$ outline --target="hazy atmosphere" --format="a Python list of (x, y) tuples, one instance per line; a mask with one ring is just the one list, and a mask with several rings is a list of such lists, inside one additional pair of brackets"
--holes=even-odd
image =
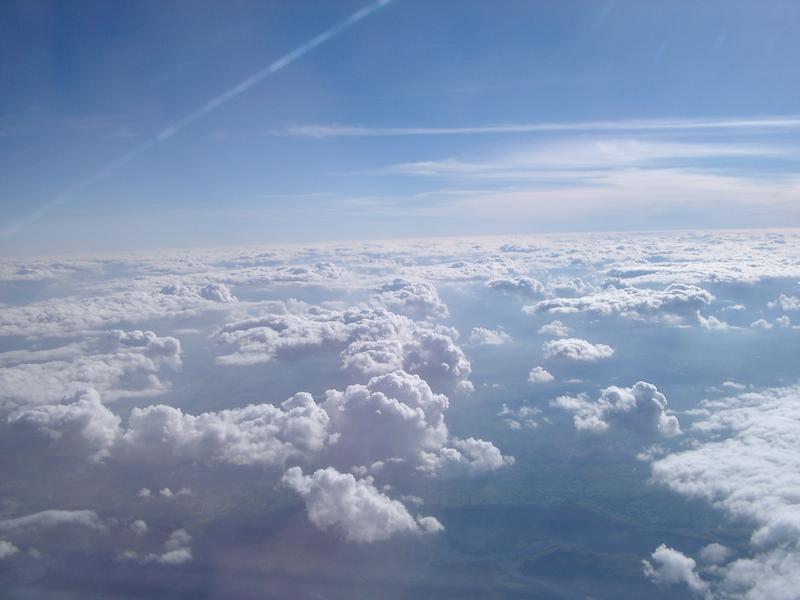
[(800, 598), (800, 164), (799, 5), (794, 2), (473, 1), (65, 2), (7, 1), (0, 6), (0, 596), (11, 598), (459, 598), (791, 600)]

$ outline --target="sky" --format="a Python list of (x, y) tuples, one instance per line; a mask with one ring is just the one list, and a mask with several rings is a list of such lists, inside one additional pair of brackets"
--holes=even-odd
[(798, 157), (800, 83), (796, 75), (800, 7), (794, 2), (719, 1), (439, 2), (404, 0), (370, 3), (339, 0), (332, 2), (165, 3), (161, 2), (5, 2), (0, 9), (0, 250), (9, 256), (186, 246), (473, 234), (793, 226), (800, 223)]
[(19, 0), (0, 2), (0, 596), (16, 599), (264, 598), (456, 598), (797, 600), (800, 583), (800, 157), (799, 2), (710, 0), (549, 1), (293, 0), (248, 2)]

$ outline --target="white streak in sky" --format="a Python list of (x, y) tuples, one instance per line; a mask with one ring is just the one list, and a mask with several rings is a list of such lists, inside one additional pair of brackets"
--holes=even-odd
[(33, 224), (58, 206), (64, 204), (80, 193), (110, 176), (118, 169), (154, 146), (170, 138), (192, 123), (226, 104), (270, 76), (276, 73), (378, 10), (389, 4), (392, 0), (378, 0), (355, 12), (345, 19), (283, 56), (228, 90), (212, 99), (196, 110), (188, 114), (162, 130), (152, 138), (110, 163), (93, 175), (85, 179), (59, 195), (16, 223), (0, 230), (0, 238), (5, 238), (13, 235)]
[(512, 133), (535, 133), (583, 131), (660, 131), (673, 130), (678, 131), (701, 130), (751, 129), (776, 130), (800, 129), (800, 116), (785, 116), (742, 119), (689, 119), (597, 121), (566, 123), (544, 123), (454, 127), (370, 127), (327, 125), (299, 125), (290, 127), (283, 133), (296, 136), (321, 138), (336, 137), (358, 137), (458, 135), (499, 134)]

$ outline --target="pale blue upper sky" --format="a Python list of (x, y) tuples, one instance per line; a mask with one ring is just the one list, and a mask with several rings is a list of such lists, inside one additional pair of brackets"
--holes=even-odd
[(800, 77), (800, 4), (793, 1), (480, 1), (304, 2), (36, 2), (25, 0), (0, 5), (0, 252), (7, 254), (407, 236), (591, 230), (800, 225)]

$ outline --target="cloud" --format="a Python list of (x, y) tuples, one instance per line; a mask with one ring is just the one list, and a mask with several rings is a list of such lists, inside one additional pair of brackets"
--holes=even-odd
[(503, 402), (501, 409), (498, 413), (498, 417), (503, 417), (505, 422), (509, 428), (515, 430), (523, 427), (532, 429), (538, 427), (538, 423), (535, 418), (542, 412), (538, 408), (527, 406), (523, 406), (516, 410), (511, 409)]
[(600, 397), (593, 401), (583, 394), (578, 396), (561, 396), (553, 401), (553, 405), (574, 414), (574, 422), (576, 429), (601, 433), (613, 426), (619, 427), (645, 435), (659, 434), (669, 438), (682, 433), (677, 417), (669, 413), (665, 396), (651, 383), (639, 382), (629, 389), (611, 386), (602, 390)]
[(5, 540), (0, 540), (0, 560), (6, 559), (15, 555), (19, 552), (19, 549), (12, 543)]
[(350, 385), (343, 391), (329, 390), (322, 406), (330, 417), (330, 428), (337, 440), (331, 444), (331, 456), (342, 467), (367, 466), (375, 463), (394, 462), (405, 464), (418, 471), (430, 473), (461, 471), (473, 473), (496, 469), (513, 463), (512, 457), (505, 457), (489, 442), (470, 438), (466, 440), (450, 439), (444, 416), (449, 404), (447, 396), (433, 393), (425, 380), (416, 375), (398, 371), (370, 379), (367, 385)]
[(759, 392), (743, 392), (736, 396), (704, 401), (691, 430), (696, 437), (690, 448), (661, 458), (652, 464), (652, 480), (684, 496), (704, 499), (730, 516), (754, 526), (751, 541), (755, 556), (735, 560), (720, 568), (720, 579), (715, 585), (725, 597), (768, 598), (791, 598), (797, 588), (800, 563), (800, 504), (797, 499), (800, 488), (800, 466), (795, 443), (800, 426), (800, 387), (769, 388)]
[(587, 295), (573, 298), (558, 298), (541, 301), (534, 305), (523, 307), (525, 312), (536, 313), (566, 314), (580, 312), (587, 312), (600, 316), (618, 315), (623, 317), (641, 319), (678, 319), (688, 322), (697, 322), (698, 311), (711, 303), (715, 297), (707, 291), (694, 285), (680, 284), (671, 284), (662, 290), (635, 287), (623, 282), (609, 282), (604, 289)]
[(542, 348), (545, 358), (555, 358), (575, 361), (588, 362), (595, 362), (601, 360), (610, 358), (615, 352), (613, 348), (607, 345), (601, 344), (594, 344), (586, 340), (578, 338), (566, 338), (544, 342)]
[(550, 383), (555, 380), (554, 376), (542, 367), (538, 366), (532, 369), (529, 373), (528, 377), (528, 381), (532, 384), (539, 384)]
[(417, 319), (423, 319), (429, 317), (448, 317), (448, 310), (446, 306), (441, 300), (435, 287), (427, 282), (413, 282), (398, 278), (376, 287), (376, 300), (392, 312), (405, 315)]
[(357, 479), (349, 473), (342, 473), (331, 467), (318, 470), (309, 476), (304, 475), (300, 467), (292, 467), (286, 471), (283, 481), (300, 495), (306, 503), (309, 520), (320, 529), (337, 528), (348, 541), (370, 543), (385, 540), (398, 533), (433, 533), (442, 529), (441, 524), (432, 517), (422, 517), (418, 522), (399, 501), (393, 500), (375, 488), (371, 479)]
[(308, 394), (299, 393), (277, 407), (270, 404), (249, 405), (245, 407), (201, 414), (196, 416), (188, 414), (177, 408), (161, 405), (133, 409), (128, 421), (128, 428), (120, 437), (118, 453), (138, 460), (162, 461), (169, 457), (180, 460), (239, 465), (282, 465), (290, 458), (298, 458), (323, 450), (328, 440), (328, 415)]
[(775, 117), (728, 119), (672, 119), (648, 120), (590, 121), (567, 123), (532, 123), (453, 127), (367, 127), (347, 125), (293, 125), (285, 131), (291, 135), (320, 138), (336, 137), (392, 136), (472, 135), (481, 134), (565, 132), (651, 131), (740, 130), (744, 129), (793, 130), (800, 128), (800, 119), (792, 117), (776, 116)]
[(555, 320), (550, 323), (543, 325), (538, 331), (539, 335), (546, 335), (558, 338), (568, 337), (572, 333), (572, 329), (563, 324), (560, 320)]
[(121, 419), (102, 404), (99, 393), (91, 389), (75, 395), (70, 399), (60, 404), (35, 406), (13, 412), (8, 417), (9, 424), (18, 429), (35, 431), (63, 447), (74, 448), (88, 452), (94, 460), (100, 460), (108, 456), (110, 449), (117, 440)]
[(130, 528), (133, 533), (138, 537), (141, 537), (147, 534), (148, 530), (148, 527), (145, 521), (141, 520), (136, 520), (131, 523)]
[(88, 389), (96, 389), (107, 402), (122, 397), (144, 397), (166, 392), (170, 387), (158, 377), (165, 369), (178, 370), (181, 366), (181, 344), (175, 337), (158, 337), (154, 332), (136, 330), (127, 332), (116, 330), (91, 337), (83, 342), (39, 351), (16, 351), (0, 353), (0, 406), (11, 407), (58, 402), (65, 397), (78, 394)]
[(701, 579), (696, 570), (696, 564), (695, 560), (674, 549), (668, 547), (662, 544), (651, 555), (653, 562), (643, 561), (645, 575), (655, 583), (659, 585), (667, 585), (684, 584), (688, 586), (690, 590), (696, 593), (705, 592), (708, 588), (708, 583)]
[(26, 530), (56, 527), (67, 525), (76, 525), (98, 530), (105, 528), (95, 511), (89, 510), (66, 510), (50, 509), (15, 518), (0, 520), (0, 531), (7, 532), (14, 532)]
[(515, 277), (495, 277), (486, 281), (486, 286), (491, 289), (508, 293), (518, 294), (524, 297), (532, 298), (543, 297), (545, 292), (545, 286), (540, 282), (527, 276), (520, 275)]
[(225, 296), (221, 292), (217, 295), (206, 292), (212, 300), (201, 295), (209, 286), (187, 286), (171, 284), (157, 289), (148, 288), (146, 280), (132, 289), (121, 291), (108, 290), (95, 296), (54, 298), (17, 306), (7, 307), (0, 316), (0, 336), (69, 336), (79, 332), (103, 328), (124, 323), (134, 323), (163, 318), (179, 318), (193, 316), (210, 311), (226, 311), (236, 304), (219, 300)]
[(351, 385), (343, 391), (329, 390), (322, 406), (330, 417), (332, 430), (339, 434), (334, 446), (335, 455), (347, 466), (369, 465), (377, 461), (392, 459), (400, 459), (416, 463), (420, 461), (420, 454), (427, 451), (437, 451), (447, 442), (448, 434), (444, 419), (444, 414), (448, 406), (447, 396), (433, 393), (425, 381), (418, 376), (399, 371), (371, 379), (367, 385)]
[(705, 546), (700, 550), (699, 555), (700, 560), (706, 563), (713, 564), (723, 564), (731, 556), (733, 552), (730, 548), (718, 543), (712, 543)]
[(145, 562), (155, 562), (167, 565), (179, 565), (191, 561), (193, 557), (190, 545), (192, 537), (183, 529), (179, 529), (172, 532), (164, 544), (164, 552), (160, 554), (149, 553), (145, 558)]
[(218, 358), (222, 364), (248, 365), (280, 358), (301, 357), (311, 350), (324, 347), (343, 348), (341, 355), (342, 367), (346, 372), (363, 377), (371, 377), (400, 369), (419, 375), (434, 386), (463, 391), (472, 390), (469, 381), (471, 366), (460, 347), (455, 342), (459, 334), (455, 329), (422, 321), (415, 321), (382, 308), (359, 305), (343, 310), (328, 309), (316, 306), (293, 308), (294, 312), (281, 303), (280, 312), (233, 322), (223, 327), (218, 336), (224, 344), (238, 346), (238, 351)]
[(512, 337), (500, 329), (494, 330), (481, 327), (474, 327), (471, 332), (469, 340), (472, 345), (501, 345), (510, 342)]
[(800, 310), (800, 297), (792, 296), (788, 296), (784, 294), (781, 294), (777, 301), (769, 302), (768, 305), (771, 308), (780, 307), (784, 311), (795, 311)]

